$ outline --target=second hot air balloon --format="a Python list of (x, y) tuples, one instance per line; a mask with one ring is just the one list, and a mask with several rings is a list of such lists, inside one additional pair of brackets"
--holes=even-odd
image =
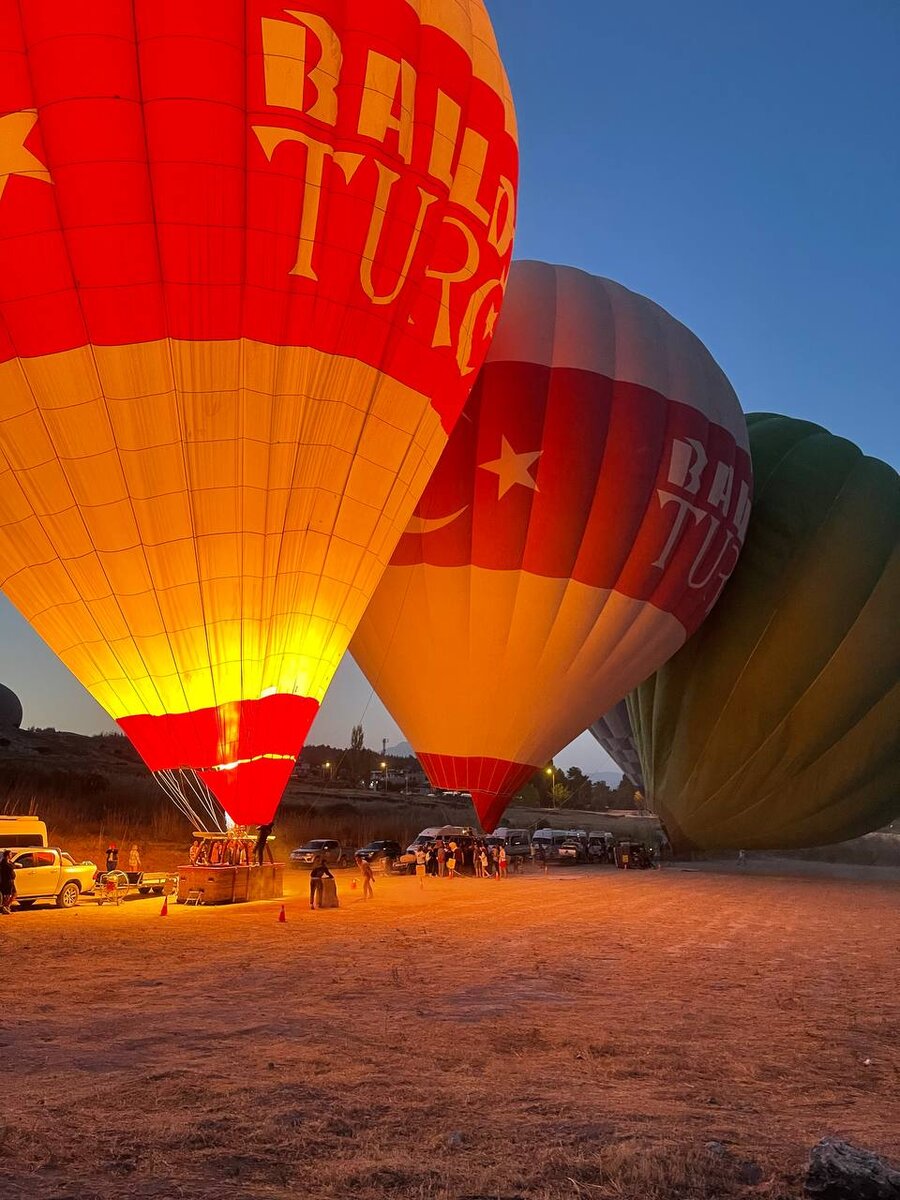
[(492, 830), (514, 792), (531, 774), (677, 650), (710, 610), (737, 560), (751, 507), (751, 473), (744, 419), (731, 385), (700, 341), (659, 306), (619, 285), (571, 268), (515, 262), (494, 345), (464, 412), (351, 645), (352, 653), (414, 747), (434, 786), (471, 791), (483, 828)]
[(129, 736), (155, 772), (194, 769), (240, 824), (270, 820), (325, 690), (467, 396), (496, 320), (513, 239), (517, 150), (509, 90), (482, 0), (316, 0), (292, 10), (276, 0), (21, 0), (0, 10), (0, 584), (10, 599)]

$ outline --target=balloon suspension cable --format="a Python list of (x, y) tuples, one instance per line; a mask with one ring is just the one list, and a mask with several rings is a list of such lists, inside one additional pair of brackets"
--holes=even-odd
[(225, 833), (231, 827), (232, 823), (219, 802), (209, 788), (192, 770), (184, 769), (154, 771), (154, 777), (159, 785), (197, 831)]

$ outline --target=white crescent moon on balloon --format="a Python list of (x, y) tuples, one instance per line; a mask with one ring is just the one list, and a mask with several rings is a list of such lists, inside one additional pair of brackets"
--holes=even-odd
[(432, 533), (446, 527), (459, 518), (467, 509), (467, 504), (455, 512), (447, 516), (430, 519), (414, 516), (410, 520), (405, 532), (409, 534), (421, 534)]

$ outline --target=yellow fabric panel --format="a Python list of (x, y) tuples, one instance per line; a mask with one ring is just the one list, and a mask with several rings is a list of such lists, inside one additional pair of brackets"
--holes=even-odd
[(589, 726), (592, 712), (605, 711), (685, 642), (685, 630), (675, 618), (647, 603), (571, 581), (522, 572), (422, 565), (410, 567), (391, 566), (384, 576), (352, 645), (352, 652), (416, 750), (435, 754), (488, 757), (539, 764)]
[(92, 347), (0, 365), (0, 577), (5, 593), (113, 717), (186, 711), (279, 691), (321, 699), (447, 438), (427, 398), (361, 363), (308, 349), (243, 342), (158, 342), (126, 347)]

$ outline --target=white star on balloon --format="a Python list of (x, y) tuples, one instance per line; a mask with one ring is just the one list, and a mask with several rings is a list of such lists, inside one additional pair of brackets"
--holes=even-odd
[(501, 450), (499, 458), (490, 462), (479, 464), (481, 468), (497, 475), (499, 482), (498, 499), (502, 498), (512, 487), (518, 484), (534, 491), (540, 491), (530, 469), (544, 451), (516, 453), (504, 435), (501, 439)]

